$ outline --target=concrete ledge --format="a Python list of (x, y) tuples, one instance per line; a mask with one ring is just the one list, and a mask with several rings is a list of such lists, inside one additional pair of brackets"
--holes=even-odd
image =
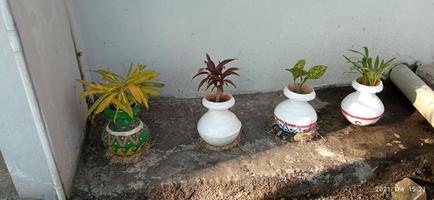
[[(243, 127), (240, 146), (224, 152), (205, 152), (194, 144), (198, 136), (195, 129), (197, 121), (205, 110), (200, 103), (200, 99), (185, 99), (163, 98), (153, 102), (150, 111), (143, 113), (144, 120), (150, 127), (156, 143), (153, 151), (140, 162), (130, 165), (112, 165), (101, 154), (101, 149), (94, 138), (94, 132), (90, 132), (89, 143), (83, 153), (81, 164), (75, 179), (73, 199), (142, 199), (146, 197), (153, 199), (253, 199), (302, 196), (326, 193), (348, 185), (364, 182), (376, 176), (378, 171), (384, 167), (400, 163), (402, 159), (417, 159), (414, 155), (430, 155), (434, 150), (434, 145), (430, 144), (420, 145), (428, 138), (434, 138), (433, 129), (393, 85), (386, 83), (384, 91), (379, 95), (386, 107), (385, 117), (374, 126), (358, 127), (350, 125), (341, 114), (338, 108), (341, 100), (348, 94), (353, 91), (351, 87), (325, 88), (317, 91), (318, 98), (312, 102), (319, 115), (319, 131), (323, 138), (309, 143), (290, 143), (281, 140), (270, 133), (273, 108), (281, 101), (285, 99), (281, 92), (265, 93), (235, 96), (237, 102), (233, 110), (243, 123)], [(101, 119), (98, 124), (103, 125)]]

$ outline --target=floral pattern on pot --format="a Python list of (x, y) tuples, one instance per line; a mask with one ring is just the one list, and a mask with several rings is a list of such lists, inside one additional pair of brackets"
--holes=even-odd
[(289, 134), (296, 134), (307, 131), (311, 130), (312, 128), (316, 126), (316, 122), (313, 123), (306, 126), (299, 126), (294, 124), (288, 123), (279, 118), (275, 115), (274, 114), (275, 123), (281, 130)]
[(277, 105), (274, 111), (274, 116), (275, 122), (279, 127), (283, 131), (290, 134), (295, 134), (305, 132), (310, 130), (316, 125), (317, 117), (316, 110), (307, 102), (314, 99), (316, 95), (314, 90), (312, 87), (305, 85), (303, 87), (304, 93), (297, 93), (292, 91), (296, 89), (294, 84), (289, 84), (283, 91), (284, 95), (288, 98)]
[[(101, 140), (105, 148), (110, 152), (116, 155), (121, 156), (130, 156), (140, 152), (149, 141), (150, 139), (150, 132), (147, 126), (143, 124), (143, 123), (140, 119), (136, 119), (136, 123), (131, 124), (127, 127), (123, 126), (122, 127), (116, 126), (113, 122), (109, 122), (106, 127), (101, 134)], [(127, 131), (122, 131), (122, 129), (131, 129)]]
[[(151, 136), (149, 129), (139, 118), (132, 118), (125, 112), (121, 110), (116, 114), (115, 110), (108, 108), (104, 109), (104, 115), (110, 118), (110, 121), (103, 130), (100, 130), (100, 138), (105, 148), (110, 152), (116, 155), (121, 156), (131, 156), (142, 151), (145, 146), (149, 141)], [(143, 106), (137, 104), (132, 107), (134, 116), (137, 116)]]

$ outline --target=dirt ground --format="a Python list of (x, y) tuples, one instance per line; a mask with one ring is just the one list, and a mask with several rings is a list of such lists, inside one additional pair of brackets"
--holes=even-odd
[(136, 163), (120, 165), (112, 163), (109, 158), (104, 157), (104, 151), (97, 140), (96, 129), (103, 127), (106, 120), (101, 117), (90, 127), (88, 137), (75, 178), (72, 199), (269, 199), (390, 199), (390, 191), (383, 192), (405, 177), (409, 177), (426, 187), (429, 197), (433, 199), (434, 145), (429, 141), (434, 140), (434, 130), (395, 87), (389, 83), (385, 83), (384, 91), (379, 94), (386, 107), (385, 116), (374, 126), (360, 127), (349, 124), (339, 111), (339, 104), (345, 96), (354, 90), (350, 87), (329, 87), (316, 90), (317, 98), (311, 103), (318, 112), (318, 132), (321, 136), (317, 140), (305, 143), (291, 143), (270, 133), (273, 110), (276, 105), (285, 99), (281, 91), (277, 92), (235, 95), (236, 104), (231, 110), (239, 117), (243, 124), (240, 144), (232, 149), (221, 152), (206, 151), (196, 144), (199, 137), (196, 130), (196, 124), (202, 114), (206, 111), (201, 104), (201, 99), (181, 99), (165, 97), (152, 100), (151, 109), (141, 114), (143, 121), (150, 127), (154, 142), (152, 150)]
[(383, 168), (381, 170), (377, 171), (375, 177), (362, 184), (357, 184), (344, 187), (332, 192), (313, 195), (306, 195), (295, 197), (293, 198), (302, 199), (311, 199), (309, 198), (329, 200), (348, 199), (391, 199), (392, 192), (394, 189), (394, 184), (406, 177), (410, 178), (423, 188), (425, 189), (428, 199), (434, 199), (434, 167), (433, 163), (434, 159), (434, 153), (421, 156), (417, 155), (410, 156), (409, 159), (400, 160), (398, 164), (391, 165)]

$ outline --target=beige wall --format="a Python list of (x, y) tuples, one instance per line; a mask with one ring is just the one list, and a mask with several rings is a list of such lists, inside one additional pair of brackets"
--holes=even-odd
[(80, 77), (72, 39), (64, 0), (10, 0), (12, 12), (16, 22), (20, 36), (28, 69), (33, 83), (37, 98), (47, 130), (61, 180), (67, 193), (69, 192), (78, 161), (81, 145), (83, 138), (83, 117), (82, 112), (83, 106), (79, 102), (79, 94), (82, 88), (74, 80)]

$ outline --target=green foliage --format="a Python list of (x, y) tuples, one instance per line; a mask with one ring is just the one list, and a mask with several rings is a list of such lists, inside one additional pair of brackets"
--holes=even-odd
[(132, 104), (140, 104), (148, 108), (148, 95), (154, 96), (158, 96), (159, 92), (155, 88), (165, 87), (163, 83), (154, 82), (148, 81), (159, 76), (159, 73), (150, 69), (146, 69), (146, 65), (141, 64), (137, 64), (133, 71), (133, 65), (131, 62), (125, 70), (124, 76), (121, 76), (109, 70), (99, 69), (92, 72), (99, 74), (103, 82), (93, 82), (82, 80), (76, 80), (87, 88), (80, 95), (83, 100), (86, 96), (97, 95), (97, 98), (94, 103), (90, 106), (85, 114), (85, 120), (91, 115), (94, 116), (102, 111), (109, 106), (113, 106), (116, 110), (116, 115), (120, 109), (121, 110), (127, 113), (133, 119), (133, 115)]
[(363, 53), (361, 52), (350, 49), (347, 50), (361, 56), (361, 58), (350, 58), (344, 55), (343, 57), (347, 60), (347, 62), (353, 64), (352, 70), (356, 70), (358, 72), (362, 75), (362, 84), (369, 86), (375, 86), (378, 82), (383, 76), (386, 71), (392, 66), (392, 62), (395, 58), (390, 59), (386, 61), (382, 59), (377, 55), (374, 59), (369, 56), (369, 51), (367, 47), (363, 47), (364, 51)]
[(292, 68), (284, 69), (292, 73), (294, 85), (296, 86), (296, 92), (301, 92), (302, 88), (303, 85), (309, 80), (317, 79), (324, 75), (325, 72), (327, 68), (327, 66), (323, 65), (318, 65), (311, 67), (307, 72), (304, 68), (306, 63), (304, 59), (301, 59), (297, 61), (297, 62)]

